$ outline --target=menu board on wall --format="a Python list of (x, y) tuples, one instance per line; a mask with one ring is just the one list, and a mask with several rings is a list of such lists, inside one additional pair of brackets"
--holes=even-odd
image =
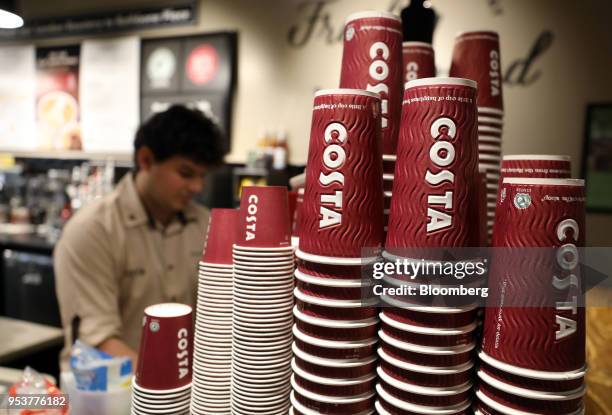
[(88, 152), (111, 153), (130, 153), (133, 148), (133, 139), (139, 120), (139, 88), (140, 42), (137, 37), (125, 37), (123, 38), (84, 41), (81, 48), (80, 97), (82, 113), (83, 150)]
[(0, 62), (9, 63), (0, 65), (0, 151), (13, 150), (30, 151), (37, 148), (35, 123), (36, 117), (35, 107), (36, 93), (35, 50), (34, 46), (27, 46), (14, 46), (0, 48)]
[(41, 150), (82, 150), (79, 102), (79, 75), (80, 45), (72, 45), (68, 46), (36, 48), (36, 71), (37, 75), (36, 86), (36, 108), (37, 148)]
[(226, 150), (230, 149), (231, 104), (235, 79), (236, 51), (236, 33), (216, 33), (186, 37), (143, 40), (142, 48), (141, 79), (141, 117), (143, 121), (153, 114), (164, 110), (173, 104), (180, 104), (199, 109), (218, 123), (227, 135)]

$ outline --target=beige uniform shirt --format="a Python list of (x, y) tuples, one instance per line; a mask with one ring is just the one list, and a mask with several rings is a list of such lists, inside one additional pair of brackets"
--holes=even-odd
[(164, 229), (151, 220), (137, 194), (132, 174), (127, 174), (111, 194), (84, 207), (68, 222), (54, 251), (54, 264), (56, 288), (65, 335), (65, 345), (61, 357), (62, 369), (66, 370), (72, 339), (72, 322), (76, 315), (80, 318), (79, 339), (95, 347), (111, 337), (119, 338), (138, 351), (144, 309), (149, 305), (165, 302), (179, 302), (195, 306), (197, 294), (197, 267), (202, 251), (208, 224), (209, 210), (193, 203)]

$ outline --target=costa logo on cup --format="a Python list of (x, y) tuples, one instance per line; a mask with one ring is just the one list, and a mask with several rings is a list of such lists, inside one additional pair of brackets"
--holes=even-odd
[[(429, 156), (433, 166), (427, 169), (425, 176), (425, 181), (429, 184), (432, 189), (438, 189), (441, 183), (448, 183), (453, 185), (455, 181), (455, 174), (447, 168), (454, 163), (455, 157), (455, 149), (452, 141), (455, 137), (456, 133), (456, 125), (449, 117), (442, 117), (435, 120), (431, 125), (430, 134), (435, 143), (430, 147)], [(441, 210), (453, 210), (453, 191), (451, 187), (451, 190), (447, 190), (442, 194), (429, 194), (427, 198), (427, 216), (429, 220), (427, 224), (427, 232), (430, 233), (452, 226), (452, 215)]]
[(288, 190), (283, 186), (249, 186), (242, 189), (240, 208), (238, 216), (238, 226), (240, 230), (236, 244), (245, 247), (282, 247), (290, 245), (291, 227), (291, 220), (289, 213)]
[[(556, 257), (558, 267), (562, 272), (561, 276), (554, 275), (552, 279), (552, 286), (557, 290), (567, 292), (573, 288), (573, 292), (579, 292), (581, 287), (580, 280), (576, 273), (579, 263), (579, 253), (576, 245), (580, 233), (580, 229), (576, 220), (572, 219), (564, 219), (558, 225), (556, 231), (557, 239), (562, 245), (558, 248)], [(570, 301), (564, 301), (556, 302), (556, 312), (555, 321), (559, 328), (555, 333), (555, 339), (560, 340), (576, 333), (577, 323), (576, 318), (569, 318), (559, 314), (562, 312), (570, 311), (573, 316), (577, 316), (578, 300), (578, 295), (572, 295)]]
[(500, 64), (500, 60), (499, 51), (496, 49), (491, 49), (489, 52), (489, 61), (490, 93), (492, 97), (496, 97), (500, 96), (501, 92), (501, 85)]
[(341, 124), (337, 122), (332, 122), (326, 128), (324, 134), (324, 139), (326, 146), (323, 155), (323, 165), (332, 172), (321, 171), (319, 177), (319, 181), (325, 190), (320, 194), (320, 216), (319, 227), (320, 229), (341, 224), (342, 218), (342, 189), (344, 185), (344, 174), (338, 170), (344, 163), (346, 159), (346, 154), (344, 149), (340, 144), (345, 143), (348, 138), (348, 133), (345, 127)]
[(351, 15), (346, 19), (345, 28), (345, 34), (340, 83), (340, 88), (349, 88), (362, 89), (379, 94), (381, 98), (381, 118), (383, 149), (383, 154), (394, 154), (396, 144), (400, 110), (402, 74), (402, 57), (401, 44), (402, 40), (401, 21), (397, 15), (385, 12), (360, 12)]
[(182, 379), (189, 374), (189, 331), (185, 328), (181, 328), (178, 332), (177, 336), (178, 340), (177, 348), (178, 350), (176, 355), (178, 360), (178, 375), (179, 379)]
[(248, 204), (247, 209), (248, 216), (246, 217), (245, 232), (245, 241), (251, 241), (256, 238), (257, 206), (259, 199), (257, 195), (249, 195), (247, 199)]
[(473, 81), (454, 78), (426, 78), (409, 82), (405, 90), (397, 155), (386, 243), (387, 250), (397, 247), (396, 254), (402, 256), (401, 248), (420, 247), (476, 246), (480, 238), (478, 230), (478, 199), (472, 196), (478, 187), (478, 152), (476, 130), (476, 85)]
[(383, 217), (382, 172), (382, 159), (380, 139), (380, 111), (372, 111), (372, 108), (380, 107), (379, 95), (363, 90), (335, 89), (319, 91), (315, 95), (306, 174), (306, 186), (301, 212), (299, 251), (317, 256), (360, 258), (364, 247), (380, 247), (382, 243)]

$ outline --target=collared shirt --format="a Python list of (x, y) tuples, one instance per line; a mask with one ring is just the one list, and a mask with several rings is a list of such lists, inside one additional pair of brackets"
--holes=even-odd
[(193, 202), (165, 228), (157, 224), (149, 216), (137, 193), (132, 174), (127, 174), (112, 193), (82, 208), (66, 225), (54, 253), (54, 264), (56, 288), (65, 335), (65, 345), (61, 357), (62, 369), (66, 369), (73, 337), (73, 322), (78, 319), (78, 338), (86, 343), (95, 346), (110, 338), (119, 338), (133, 349), (138, 351), (144, 309), (149, 305), (165, 302), (179, 302), (195, 306), (197, 289), (197, 267), (202, 251), (208, 224), (209, 211)]

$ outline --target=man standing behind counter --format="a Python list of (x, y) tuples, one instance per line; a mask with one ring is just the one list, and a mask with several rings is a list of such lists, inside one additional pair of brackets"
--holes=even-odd
[(77, 339), (115, 356), (128, 356), (136, 363), (144, 309), (149, 305), (165, 302), (177, 302), (195, 305), (197, 289), (197, 266), (202, 250), (208, 223), (209, 212), (191, 199), (203, 190), (204, 176), (209, 168), (223, 162), (222, 136), (216, 125), (199, 111), (173, 106), (167, 111), (154, 116), (139, 128), (135, 138), (134, 171), (123, 178), (112, 193), (84, 207), (68, 222), (54, 251), (54, 265), (56, 288), (65, 335), (65, 346), (61, 354), (61, 370), (67, 370), (71, 344)]

